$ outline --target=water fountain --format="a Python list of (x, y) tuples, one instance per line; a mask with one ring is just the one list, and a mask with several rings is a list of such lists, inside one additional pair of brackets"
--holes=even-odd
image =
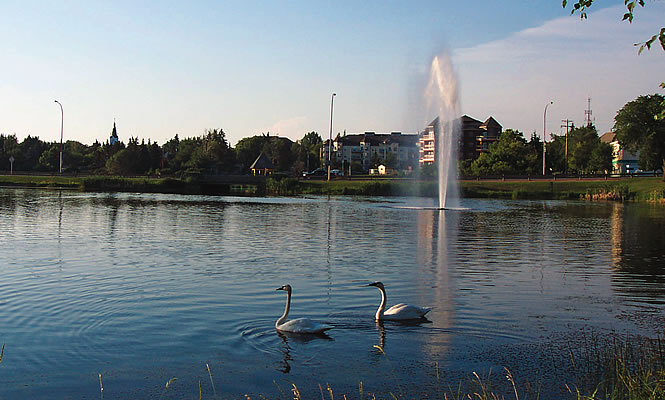
[(458, 140), (460, 128), (460, 105), (458, 91), (458, 83), (450, 57), (445, 53), (433, 58), (430, 70), (429, 82), (425, 92), (428, 114), (439, 116), (435, 121), (435, 142), (437, 146), (435, 158), (438, 166), (439, 208), (444, 209), (457, 208), (459, 204), (459, 192), (457, 178), (457, 166)]

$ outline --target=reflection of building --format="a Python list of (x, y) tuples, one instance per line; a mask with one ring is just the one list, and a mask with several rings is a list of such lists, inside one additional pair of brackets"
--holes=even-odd
[[(378, 134), (374, 132), (367, 132), (360, 134), (350, 134), (336, 137), (333, 141), (331, 159), (332, 164), (341, 168), (347, 168), (352, 163), (359, 163), (363, 170), (368, 170), (376, 165), (385, 164), (397, 170), (408, 171), (416, 167), (418, 162), (418, 135), (398, 132), (392, 132), (388, 134)], [(329, 141), (327, 139), (321, 150), (322, 160), (328, 160)]]
[[(484, 122), (479, 121), (464, 114), (459, 120), (460, 125), (460, 136), (458, 139), (458, 156), (460, 160), (475, 159), (479, 157), (483, 152), (489, 151), (489, 146), (498, 140), (502, 132), (502, 126), (491, 116)], [(419, 161), (420, 165), (430, 165), (436, 163), (436, 149), (437, 137), (439, 133), (437, 127), (439, 120), (437, 116), (419, 135)]]
[(638, 162), (639, 154), (633, 154), (623, 149), (619, 143), (615, 138), (615, 132), (607, 132), (600, 137), (601, 142), (610, 144), (613, 150), (612, 169), (613, 167), (612, 173), (631, 173), (638, 170)]

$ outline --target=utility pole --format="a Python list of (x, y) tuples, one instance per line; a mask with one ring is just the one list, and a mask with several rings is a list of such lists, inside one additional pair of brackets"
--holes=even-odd
[(328, 159), (327, 176), (327, 180), (330, 181), (331, 173), (331, 163), (332, 141), (333, 119), (333, 110), (334, 98), (336, 95), (336, 93), (332, 93), (331, 97), (331, 101), (330, 124), (329, 138), (328, 149)]
[(545, 161), (546, 153), (546, 117), (547, 109), (549, 105), (553, 104), (553, 101), (551, 101), (544, 107), (543, 126), (543, 170), (542, 172), (544, 177), (546, 174), (546, 159)]
[(567, 174), (568, 160), (567, 162), (568, 146), (568, 138), (569, 128), (571, 128), (575, 125), (573, 125), (573, 121), (568, 119), (564, 119), (566, 120), (562, 120), (562, 124), (561, 127), (565, 127), (566, 128), (565, 141), (565, 168), (564, 173)]
[(64, 113), (62, 105), (58, 100), (55, 100), (55, 104), (56, 103), (60, 106), (61, 110), (61, 139), (60, 143), (59, 162), (59, 174), (62, 175), (63, 159), (63, 140), (64, 118)]

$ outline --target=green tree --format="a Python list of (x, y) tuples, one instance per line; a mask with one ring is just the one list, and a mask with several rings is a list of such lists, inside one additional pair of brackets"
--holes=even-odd
[(659, 94), (640, 96), (640, 97), (626, 104), (620, 109), (615, 117), (614, 130), (616, 134), (615, 138), (627, 150), (634, 153), (639, 151), (640, 155), (639, 164), (641, 169), (650, 170), (665, 169), (665, 120), (661, 118), (654, 118), (654, 116), (665, 113), (665, 98)]
[(39, 159), (39, 164), (44, 170), (53, 171), (59, 171), (59, 143), (53, 143), (49, 148), (42, 153)]
[(568, 168), (579, 173), (585, 173), (590, 172), (590, 165), (591, 155), (594, 149), (600, 142), (595, 126), (589, 125), (590, 126), (574, 128), (568, 134)]
[(597, 173), (607, 173), (612, 170), (613, 148), (609, 143), (604, 143), (599, 141), (592, 151), (591, 156), (589, 162), (589, 168), (590, 172)]
[(488, 152), (482, 154), (475, 160), (471, 163), (470, 170), (473, 175), (493, 175), (516, 174), (533, 174), (537, 173), (538, 167), (538, 153), (534, 146), (528, 144), (520, 131), (507, 129), (500, 135), (499, 140), (491, 145)]
[(292, 153), (296, 155), (297, 160), (302, 167), (303, 165), (305, 170), (311, 171), (321, 166), (320, 154), (320, 150), (323, 142), (321, 136), (313, 131), (304, 135), (302, 139), (296, 142), (292, 147)]
[(29, 135), (18, 145), (17, 154), (15, 155), (16, 161), (14, 166), (16, 170), (19, 168), (26, 171), (34, 171), (44, 169), (39, 165), (39, 160), (43, 152), (49, 148), (48, 144), (42, 141), (38, 137)]
[[(644, 42), (635, 44), (640, 46), (638, 52), (641, 53), (645, 48), (650, 49), (652, 44), (657, 40), (658, 40), (663, 50), (665, 50), (665, 27), (660, 29), (660, 31)], [(573, 4), (572, 7), (571, 14), (579, 13), (581, 19), (587, 19), (587, 9), (592, 6), (594, 0), (579, 0)], [(645, 0), (624, 0), (624, 5), (625, 3), (627, 11), (623, 16), (623, 20), (626, 20), (632, 23), (634, 16), (634, 10), (637, 5), (645, 8)], [(566, 8), (569, 0), (562, 0), (562, 6)]]
[[(551, 141), (546, 146), (546, 167), (554, 173), (565, 173), (568, 171), (566, 149), (566, 139), (565, 135), (553, 135)], [(540, 160), (542, 166), (542, 157)]]
[(223, 129), (208, 129), (205, 134), (197, 139), (198, 145), (192, 152), (189, 160), (184, 163), (189, 169), (207, 173), (216, 174), (231, 171), (235, 162), (235, 154), (227, 142)]
[(0, 134), (0, 170), (10, 170), (11, 167), (9, 159), (10, 157), (14, 157), (16, 160), (16, 155), (18, 151), (18, 141), (16, 135), (8, 135)]

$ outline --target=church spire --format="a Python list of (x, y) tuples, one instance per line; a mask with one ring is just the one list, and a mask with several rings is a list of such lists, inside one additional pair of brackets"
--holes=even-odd
[(111, 145), (115, 144), (119, 142), (119, 138), (118, 138), (115, 120), (115, 117), (114, 119), (113, 127), (112, 131), (111, 136), (109, 141)]

